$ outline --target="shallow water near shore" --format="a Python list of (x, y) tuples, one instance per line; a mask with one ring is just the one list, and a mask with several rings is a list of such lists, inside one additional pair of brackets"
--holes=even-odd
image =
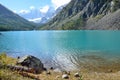
[[(100, 67), (99, 71), (101, 68), (105, 68), (105, 69), (111, 66), (111, 68), (116, 69), (119, 69), (120, 65), (119, 63), (120, 61), (120, 31), (108, 31), (96, 30), (92, 31), (88, 30), (82, 31), (83, 30), (73, 31), (75, 30), (71, 31), (67, 30), (69, 31), (16, 31), (4, 32), (0, 32), (1, 33), (3, 33), (0, 36), (0, 52), (5, 52), (10, 56), (15, 57), (19, 56), (32, 55), (37, 57), (40, 58), (47, 68), (48, 67), (54, 67), (59, 69), (72, 70), (78, 69), (83, 67), (91, 69), (90, 67), (94, 68), (94, 70), (99, 70), (95, 67)], [(113, 66), (117, 66), (115, 67), (113, 68)]]

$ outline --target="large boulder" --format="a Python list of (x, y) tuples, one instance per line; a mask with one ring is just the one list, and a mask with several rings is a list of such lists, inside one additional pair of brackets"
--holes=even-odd
[(29, 55), (28, 55), (26, 56), (25, 56), (21, 58), (19, 58), (17, 64), (19, 64), (23, 66), (25, 66), (29, 68), (33, 68), (34, 69), (36, 73), (41, 73), (44, 69), (43, 63), (40, 61), (41, 60), (33, 56)]

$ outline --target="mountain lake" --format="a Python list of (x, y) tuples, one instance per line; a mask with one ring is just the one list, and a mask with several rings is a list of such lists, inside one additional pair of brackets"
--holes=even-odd
[(16, 57), (20, 56), (21, 57), (27, 55), (32, 55), (38, 57), (44, 64), (48, 68), (52, 66), (53, 67), (60, 69), (72, 70), (80, 68), (83, 64), (93, 64), (96, 66), (103, 64), (103, 65), (114, 62), (119, 62), (120, 60), (120, 31), (93, 30), (74, 30), (68, 31), (70, 30), (63, 31), (49, 30), (51, 31), (45, 30), (43, 31), (16, 31), (0, 32), (1, 33), (0, 38), (0, 53), (4, 52), (8, 55), (16, 58)]

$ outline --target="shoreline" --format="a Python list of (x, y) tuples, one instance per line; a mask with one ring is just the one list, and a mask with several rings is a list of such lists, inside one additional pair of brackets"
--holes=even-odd
[[(120, 68), (119, 70), (120, 64), (117, 63), (115, 64), (103, 66), (95, 66), (97, 67), (91, 66), (87, 64), (82, 65), (81, 69), (80, 70), (76, 70), (70, 71), (71, 73), (70, 77), (69, 75), (70, 79), (71, 80), (76, 80), (76, 79), (73, 75), (77, 72), (81, 73), (79, 74), (83, 76), (83, 80), (95, 80), (93, 79), (97, 80), (95, 79), (100, 80), (116, 80), (120, 79), (120, 75), (119, 77), (120, 73)], [(49, 70), (51, 69), (47, 70), (51, 73), (50, 74), (46, 74), (47, 72), (45, 71), (40, 74), (35, 75), (37, 74), (30, 74), (30, 75), (39, 77), (40, 79), (47, 80), (62, 80), (61, 78), (62, 74), (61, 72), (57, 72), (53, 70)], [(9, 57), (9, 56), (4, 57), (6, 56), (3, 57), (7, 58), (2, 60), (7, 64), (11, 64), (9, 63), (13, 64), (15, 63), (17, 59)], [(58, 79), (54, 79), (58, 76), (59, 76)], [(5, 59), (6, 61), (6, 62), (4, 61)], [(111, 77), (112, 75), (112, 79)], [(10, 62), (7, 62), (8, 61)], [(15, 72), (16, 74), (16, 71)]]
[[(69, 71), (75, 71), (79, 70), (83, 72), (93, 72), (104, 73), (102, 72), (107, 73), (112, 73), (119, 72), (120, 70), (120, 60), (119, 59), (109, 60), (100, 56), (94, 55), (84, 55), (86, 56), (82, 56), (79, 58), (83, 58), (78, 61), (80, 63), (74, 65), (77, 67), (77, 68), (73, 70), (66, 70)], [(69, 65), (68, 66), (69, 68)]]
[[(86, 72), (103, 72), (107, 73), (112, 72), (116, 72), (120, 71), (120, 60), (112, 61), (108, 61), (103, 58), (102, 58), (98, 56), (81, 56), (84, 57), (86, 60), (86, 57), (89, 61), (88, 63), (87, 61), (83, 63), (81, 61), (80, 63), (77, 67), (79, 68), (70, 70), (63, 69), (59, 69), (57, 66), (56, 68), (53, 66), (50, 67), (49, 65), (49, 68), (47, 67), (44, 68), (48, 69), (52, 67), (55, 68), (53, 69), (57, 71), (58, 69), (58, 72), (65, 70), (68, 71), (75, 71), (79, 70), (84, 72), (88, 71)], [(5, 54), (6, 56), (12, 59), (13, 59), (14, 62), (13, 63), (17, 62), (17, 58), (13, 57), (8, 56), (10, 55)], [(94, 60), (94, 61), (90, 61), (90, 60)], [(93, 62), (95, 61), (96, 59), (96, 62)], [(44, 62), (43, 65), (45, 65)], [(11, 61), (10, 63), (12, 63)]]

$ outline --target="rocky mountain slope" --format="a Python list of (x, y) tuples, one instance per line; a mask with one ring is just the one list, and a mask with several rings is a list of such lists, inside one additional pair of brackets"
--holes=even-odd
[(34, 28), (35, 26), (35, 24), (28, 21), (18, 15), (7, 9), (7, 8), (0, 4), (0, 31), (5, 30), (30, 30)]
[(57, 14), (50, 22), (46, 24), (39, 28), (42, 29), (55, 29), (60, 30), (58, 29), (62, 30), (75, 29), (97, 29), (116, 30), (120, 29), (120, 0), (72, 0), (67, 6), (62, 9), (62, 11)]

